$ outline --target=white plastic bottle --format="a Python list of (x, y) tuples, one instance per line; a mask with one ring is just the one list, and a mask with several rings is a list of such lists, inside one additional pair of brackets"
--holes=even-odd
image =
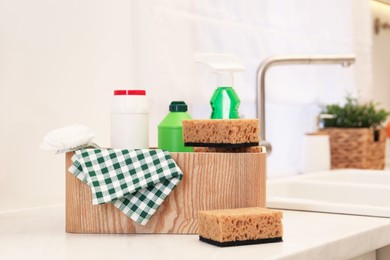
[(149, 106), (145, 90), (115, 90), (112, 100), (111, 113), (111, 148), (130, 149), (149, 149)]

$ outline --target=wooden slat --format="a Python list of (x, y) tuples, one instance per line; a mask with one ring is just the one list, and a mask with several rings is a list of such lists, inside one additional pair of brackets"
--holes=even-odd
[[(100, 205), (92, 205), (92, 198), (90, 188), (76, 178), (66, 170), (66, 230), (73, 233), (160, 233), (193, 234), (197, 233), (197, 214), (199, 210), (205, 210), (247, 207), (265, 207), (265, 161), (266, 155), (262, 153), (242, 153), (238, 154), (228, 153), (170, 153), (184, 173), (183, 180), (162, 205), (148, 223), (144, 226), (137, 224), (110, 204)], [(72, 165), (71, 157), (74, 153), (67, 153), (66, 158), (66, 169)]]

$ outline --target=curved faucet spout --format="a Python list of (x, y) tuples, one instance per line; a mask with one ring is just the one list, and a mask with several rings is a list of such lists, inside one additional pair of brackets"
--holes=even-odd
[(256, 84), (257, 94), (257, 117), (259, 118), (260, 134), (260, 145), (265, 146), (268, 155), (272, 152), (272, 147), (270, 143), (266, 141), (265, 111), (265, 77), (267, 72), (272, 66), (279, 65), (299, 65), (322, 64), (339, 64), (343, 67), (347, 67), (355, 62), (355, 56), (350, 54), (345, 55), (296, 55), (274, 56), (269, 57), (264, 60), (259, 66), (257, 72)]

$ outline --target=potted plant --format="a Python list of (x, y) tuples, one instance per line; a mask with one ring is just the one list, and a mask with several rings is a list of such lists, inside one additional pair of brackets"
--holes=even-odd
[(379, 169), (383, 169), (385, 165), (385, 153), (386, 131), (382, 126), (390, 114), (387, 110), (377, 108), (377, 104), (373, 102), (365, 103), (361, 103), (355, 98), (348, 96), (346, 102), (343, 106), (336, 104), (327, 105), (321, 114), (330, 114), (335, 117), (323, 119), (323, 127), (320, 131), (327, 133), (330, 138), (331, 160), (332, 169), (344, 168)]

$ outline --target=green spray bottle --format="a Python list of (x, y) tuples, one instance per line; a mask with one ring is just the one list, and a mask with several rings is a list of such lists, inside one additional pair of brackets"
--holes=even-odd
[(187, 106), (185, 102), (181, 101), (173, 101), (170, 105), (168, 114), (162, 121), (158, 126), (158, 148), (172, 152), (193, 152), (193, 147), (184, 146), (184, 143), (182, 127), (182, 120), (192, 119), (190, 115), (187, 112)]
[(209, 65), (218, 76), (218, 83), (217, 88), (212, 96), (210, 100), (210, 104), (212, 108), (211, 119), (234, 119), (239, 118), (238, 108), (240, 104), (240, 100), (238, 96), (233, 88), (233, 73), (243, 71), (246, 69), (241, 62), (237, 57), (230, 54), (198, 53), (200, 54), (195, 54), (195, 61), (201, 63)]

